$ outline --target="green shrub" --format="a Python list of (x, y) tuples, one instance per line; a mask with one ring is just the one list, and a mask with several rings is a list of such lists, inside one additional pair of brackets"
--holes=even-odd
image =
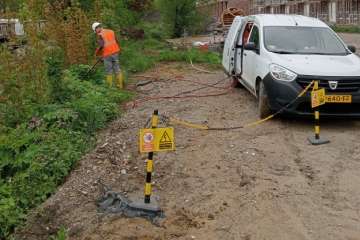
[(102, 127), (119, 113), (118, 103), (129, 98), (131, 94), (115, 89), (111, 89), (102, 84), (96, 84), (88, 79), (80, 80), (74, 76), (79, 76), (78, 69), (63, 72), (62, 79), (63, 89), (68, 95), (64, 103), (58, 104), (32, 105), (31, 110), (33, 115), (32, 119), (13, 128), (3, 128), (0, 137), (0, 221), (0, 238), (7, 236), (23, 219), (28, 210), (38, 205), (50, 196), (69, 173), (77, 161), (89, 148), (94, 139), (93, 135), (97, 129)]
[(175, 1), (171, 0), (157, 0), (156, 3), (158, 9), (160, 10), (163, 21), (168, 34), (172, 37), (181, 37), (185, 31), (189, 32), (194, 24), (199, 20), (199, 13), (196, 6), (198, 2), (195, 0), (179, 0)]
[(48, 51), (48, 55), (46, 59), (47, 67), (47, 74), (50, 85), (50, 94), (54, 102), (64, 102), (67, 97), (67, 95), (66, 90), (63, 85), (62, 77), (64, 66), (64, 54), (62, 50), (58, 48), (55, 48)]
[(1, 179), (0, 182), (0, 197), (1, 195), (0, 202), (0, 238), (4, 238), (4, 236), (7, 236), (13, 231), (14, 227), (18, 225), (25, 217), (24, 212), (18, 206), (16, 201), (17, 200), (12, 197), (11, 191), (9, 185), (5, 185), (3, 181)]
[(64, 240), (68, 239), (68, 234), (65, 228), (63, 227), (61, 227), (58, 231), (56, 235), (57, 236), (54, 236), (50, 237), (50, 240)]
[(32, 104), (28, 104), (19, 106), (17, 106), (13, 103), (9, 103), (5, 104), (6, 103), (0, 103), (0, 125), (1, 125), (9, 127), (17, 127), (15, 126), (26, 119), (27, 120), (32, 116), (33, 110), (33, 106)]
[(143, 23), (140, 27), (144, 29), (145, 34), (145, 38), (158, 41), (158, 42), (165, 39), (166, 37), (166, 36), (163, 25), (161, 23), (157, 23), (145, 22), (147, 23)]
[(72, 65), (69, 69), (69, 70), (74, 77), (80, 80), (87, 81), (89, 81), (98, 85), (103, 83), (103, 78), (104, 74), (103, 71), (99, 70), (101, 68), (97, 68), (102, 65), (102, 62), (99, 62), (95, 67), (95, 62), (93, 66), (91, 66), (82, 64), (78, 65)]
[(53, 111), (48, 112), (43, 115), (43, 119), (47, 125), (48, 127), (67, 128), (74, 128), (74, 122), (77, 121), (78, 117), (78, 113), (73, 109), (69, 108), (60, 108)]

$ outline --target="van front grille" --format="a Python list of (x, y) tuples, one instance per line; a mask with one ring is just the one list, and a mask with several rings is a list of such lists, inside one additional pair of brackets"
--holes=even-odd
[[(320, 88), (324, 88), (329, 92), (358, 92), (360, 88), (360, 77), (337, 77), (339, 78), (333, 77), (317, 77), (299, 76), (296, 81), (300, 85), (304, 88), (313, 80), (318, 80), (319, 82), (319, 86)], [(333, 90), (330, 88), (329, 81), (337, 81), (338, 83), (337, 88)]]

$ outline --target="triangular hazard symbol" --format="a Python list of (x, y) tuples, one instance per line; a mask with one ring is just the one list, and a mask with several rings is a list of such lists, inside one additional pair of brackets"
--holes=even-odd
[(169, 136), (167, 132), (165, 131), (160, 140), (160, 143), (171, 143), (172, 141)]

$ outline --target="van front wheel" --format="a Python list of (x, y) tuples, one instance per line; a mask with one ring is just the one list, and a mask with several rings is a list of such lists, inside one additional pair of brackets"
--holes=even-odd
[(258, 98), (259, 102), (258, 103), (259, 115), (261, 119), (265, 118), (272, 114), (272, 112), (269, 106), (268, 96), (267, 95), (265, 87), (262, 80), (261, 82), (260, 80), (259, 87), (259, 91)]

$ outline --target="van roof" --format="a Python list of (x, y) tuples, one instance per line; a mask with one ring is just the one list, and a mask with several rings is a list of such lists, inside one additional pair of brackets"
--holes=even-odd
[(318, 19), (310, 17), (299, 15), (295, 15), (275, 14), (260, 14), (258, 15), (254, 15), (249, 17), (252, 18), (258, 19), (263, 26), (295, 26), (314, 27), (328, 27), (326, 24)]

